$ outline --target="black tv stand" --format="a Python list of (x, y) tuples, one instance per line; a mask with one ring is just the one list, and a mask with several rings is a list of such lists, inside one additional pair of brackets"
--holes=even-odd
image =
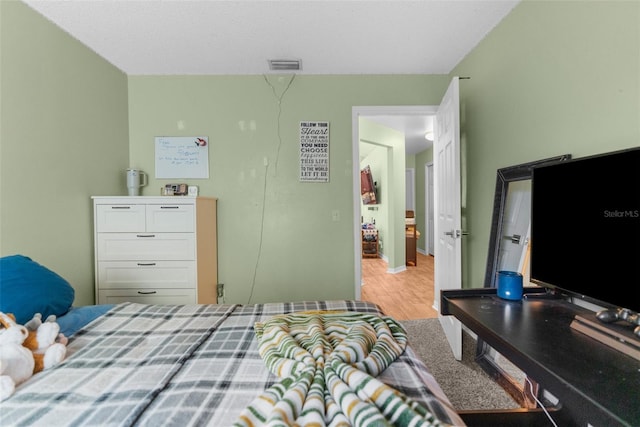
[[(584, 426), (589, 423), (594, 426), (640, 426), (640, 406), (637, 401), (640, 391), (640, 361), (610, 347), (574, 329), (570, 325), (578, 315), (595, 317), (594, 313), (560, 298), (524, 298), (519, 301), (503, 300), (497, 296), (495, 288), (482, 288), (441, 291), (441, 314), (455, 316), (481, 339), (514, 364), (542, 388), (557, 398), (559, 403), (551, 412), (551, 416), (562, 426)], [(493, 425), (504, 425), (506, 420), (521, 416), (502, 413)], [(537, 411), (522, 410), (542, 423), (545, 416)]]

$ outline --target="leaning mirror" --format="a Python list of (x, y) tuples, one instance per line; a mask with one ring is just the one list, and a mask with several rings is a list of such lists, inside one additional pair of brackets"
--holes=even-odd
[[(485, 276), (484, 287), (497, 287), (497, 272), (502, 270), (517, 271), (522, 273), (527, 284), (528, 270), (528, 253), (531, 199), (531, 181), (533, 167), (565, 161), (572, 157), (568, 154), (499, 169), (497, 173), (491, 231)], [(529, 407), (533, 403), (524, 387), (524, 375), (492, 348), (479, 339), (477, 345), (476, 362), (492, 377), (523, 407)]]

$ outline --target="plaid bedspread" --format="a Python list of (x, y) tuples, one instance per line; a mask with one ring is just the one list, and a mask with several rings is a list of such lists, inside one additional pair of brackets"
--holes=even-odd
[[(57, 367), (39, 373), (18, 387), (14, 395), (0, 404), (0, 426), (172, 426), (230, 426), (236, 421), (240, 413), (260, 394), (277, 382), (277, 377), (269, 372), (260, 356), (253, 326), (278, 314), (314, 310), (338, 310), (380, 314), (375, 305), (356, 301), (318, 301), (312, 302), (260, 304), (252, 305), (188, 305), (184, 306), (120, 304), (74, 335), (68, 346), (67, 359)], [(442, 421), (455, 425), (463, 425), (426, 367), (415, 356), (409, 348), (377, 378), (422, 404)]]

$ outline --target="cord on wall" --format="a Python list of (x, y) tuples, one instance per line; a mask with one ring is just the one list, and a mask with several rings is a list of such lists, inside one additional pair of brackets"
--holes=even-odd
[(277, 133), (278, 143), (276, 151), (276, 156), (274, 170), (274, 174), (277, 175), (278, 169), (280, 150), (282, 144), (281, 127), (282, 101), (285, 95), (289, 89), (297, 75), (293, 74), (290, 79), (286, 86), (280, 95), (278, 97), (276, 89), (270, 81), (266, 75), (262, 75), (266, 83), (271, 87), (273, 94), (277, 101), (278, 108), (277, 121)]
[[(262, 199), (262, 207), (260, 225), (258, 249), (251, 285), (251, 288), (247, 304), (251, 304), (256, 284), (257, 271), (261, 257), (263, 243), (266, 199), (266, 195), (268, 180), (268, 175), (269, 165), (268, 158), (264, 157), (263, 161), (265, 168), (263, 188)], [(280, 148), (282, 144), (281, 127), (282, 102), (285, 95), (294, 81), (296, 75), (294, 73), (279, 97), (275, 88), (268, 79), (266, 75), (263, 75), (265, 82), (271, 87), (273, 94), (277, 100), (278, 109), (277, 120), (277, 134), (278, 142), (276, 152), (276, 156), (274, 168), (274, 175), (277, 175), (278, 164), (280, 152)]]
[(248, 299), (247, 304), (251, 304), (256, 282), (257, 271), (261, 255), (263, 242), (264, 228), (265, 213), (266, 197), (268, 164), (265, 164), (264, 182), (263, 186), (261, 218), (259, 235), (258, 252), (256, 259), (251, 285), (250, 295)]

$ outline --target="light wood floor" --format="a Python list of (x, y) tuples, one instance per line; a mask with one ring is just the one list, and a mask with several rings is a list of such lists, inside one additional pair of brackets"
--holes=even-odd
[(361, 290), (361, 300), (378, 304), (386, 314), (393, 317), (397, 320), (411, 320), (438, 317), (438, 312), (433, 309), (434, 295), (434, 258), (417, 253), (417, 266), (408, 266), (406, 271), (395, 274), (387, 273), (388, 265), (382, 258), (362, 258), (362, 274), (363, 284)]

